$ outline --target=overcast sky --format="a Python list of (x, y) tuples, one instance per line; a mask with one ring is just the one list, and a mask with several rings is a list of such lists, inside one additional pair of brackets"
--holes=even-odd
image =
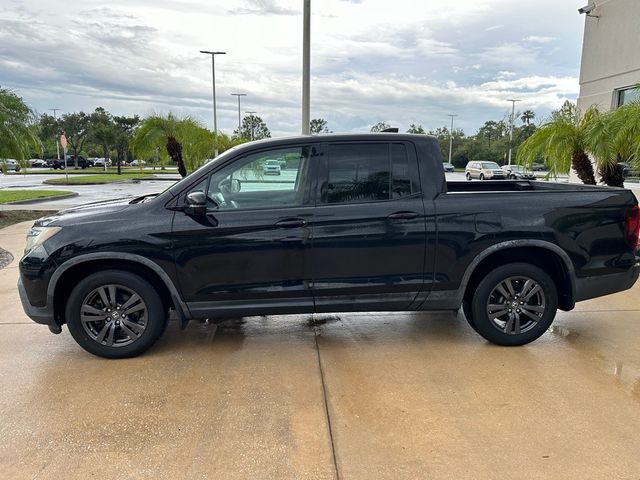
[[(14, 89), (39, 113), (56, 106), (63, 112), (90, 111), (100, 105), (115, 114), (147, 114), (154, 111), (193, 115), (212, 128), (210, 57), (199, 53), (203, 48), (227, 51), (228, 55), (216, 57), (218, 128), (230, 134), (237, 124), (237, 103), (230, 93), (244, 92), (242, 111), (254, 110), (265, 120), (275, 136), (300, 132), (302, 0), (112, 0), (108, 1), (0, 0), (0, 85)], [(404, 130), (413, 122), (430, 129), (449, 123), (448, 113), (457, 113), (456, 122), (470, 135), (487, 119), (502, 119), (509, 110), (508, 98), (522, 98), (518, 110), (533, 109), (541, 120), (566, 99), (576, 99), (584, 19), (576, 10), (587, 0), (312, 0), (312, 79), (311, 116), (326, 118), (332, 131), (367, 131), (372, 124), (383, 120)]]

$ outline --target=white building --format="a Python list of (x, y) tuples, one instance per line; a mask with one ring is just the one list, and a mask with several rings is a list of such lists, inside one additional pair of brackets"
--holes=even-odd
[(585, 26), (580, 77), (580, 94), (577, 104), (579, 109), (583, 112), (594, 104), (602, 111), (608, 111), (639, 97), (638, 91), (633, 88), (640, 80), (640, 0), (587, 0), (590, 2), (585, 10)]

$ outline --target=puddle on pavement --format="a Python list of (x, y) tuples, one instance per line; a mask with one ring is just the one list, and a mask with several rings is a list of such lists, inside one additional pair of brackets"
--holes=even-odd
[(599, 363), (603, 366), (606, 373), (613, 375), (622, 388), (635, 400), (640, 401), (640, 368), (633, 365), (625, 364), (620, 361), (612, 361), (599, 352), (591, 349), (585, 344), (579, 344), (580, 334), (577, 332), (564, 326), (556, 325), (552, 325), (547, 331), (552, 335), (567, 341), (573, 345), (578, 346), (583, 350), (588, 351), (595, 356)]

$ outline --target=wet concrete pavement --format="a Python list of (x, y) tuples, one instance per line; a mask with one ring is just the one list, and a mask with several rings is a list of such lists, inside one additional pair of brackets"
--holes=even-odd
[[(58, 337), (23, 316), (15, 290), (16, 260), (0, 273), (0, 478), (74, 478), (373, 479), (505, 479), (640, 479), (640, 309), (637, 298), (640, 288), (580, 304), (574, 312), (560, 312), (552, 330), (535, 343), (519, 349), (490, 346), (469, 328), (461, 314), (435, 313), (308, 315), (236, 319), (209, 325), (193, 323), (182, 333), (173, 322), (160, 342), (141, 358), (119, 361), (103, 360), (86, 353), (75, 344), (65, 328)], [(0, 245), (19, 258), (27, 223), (0, 230)]]

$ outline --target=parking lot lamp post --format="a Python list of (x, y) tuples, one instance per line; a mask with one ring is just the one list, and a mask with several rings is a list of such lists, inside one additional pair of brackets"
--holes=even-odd
[(225, 55), (227, 52), (215, 51), (199, 51), (202, 53), (211, 55), (212, 63), (212, 82), (213, 104), (213, 122), (214, 132), (216, 137), (216, 141), (215, 156), (219, 155), (218, 154), (217, 143), (217, 137), (218, 133), (217, 124), (216, 98), (216, 93), (215, 70), (215, 55)]
[(512, 102), (512, 112), (510, 118), (510, 133), (509, 144), (508, 161), (508, 165), (511, 165), (512, 161), (512, 145), (514, 125), (515, 111), (515, 103), (520, 101), (522, 100), (514, 99), (508, 99), (508, 101)]
[(244, 93), (233, 93), (230, 95), (238, 97), (237, 98), (238, 104), (238, 135), (240, 138), (241, 126), (241, 97), (246, 96), (248, 95)]
[(453, 136), (454, 118), (458, 115), (454, 114), (450, 114), (447, 116), (451, 117), (450, 141), (449, 150), (449, 157), (448, 159), (449, 163), (452, 163), (452, 152), (453, 140)]
[(304, 0), (303, 11), (303, 54), (302, 107), (302, 135), (310, 135), (310, 18), (311, 0)]

